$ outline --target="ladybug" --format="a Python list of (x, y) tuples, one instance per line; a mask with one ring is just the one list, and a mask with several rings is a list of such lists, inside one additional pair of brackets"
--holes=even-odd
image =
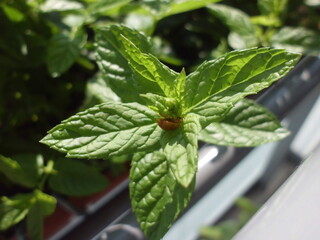
[(174, 130), (180, 127), (180, 125), (182, 121), (182, 119), (180, 118), (159, 118), (161, 119), (157, 119), (157, 122), (160, 127), (164, 130), (169, 131)]

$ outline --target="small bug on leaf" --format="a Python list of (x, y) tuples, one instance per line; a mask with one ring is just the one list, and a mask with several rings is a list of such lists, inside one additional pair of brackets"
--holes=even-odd
[(178, 128), (179, 128), (180, 124), (181, 124), (182, 120), (181, 118), (159, 118), (161, 119), (157, 119), (157, 122), (160, 127), (164, 130), (169, 131), (174, 130)]

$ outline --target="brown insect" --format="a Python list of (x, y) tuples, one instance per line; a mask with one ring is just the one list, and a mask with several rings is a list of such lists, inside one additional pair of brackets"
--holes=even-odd
[(182, 121), (182, 119), (180, 118), (161, 118), (157, 119), (157, 122), (160, 127), (164, 130), (169, 131), (174, 130), (180, 127), (180, 125)]

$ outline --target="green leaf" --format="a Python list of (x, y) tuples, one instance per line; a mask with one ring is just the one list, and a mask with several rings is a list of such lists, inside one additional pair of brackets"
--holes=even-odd
[(127, 154), (133, 153), (139, 151), (149, 150), (157, 148), (158, 142), (161, 134), (161, 130), (156, 123), (156, 119), (158, 115), (148, 108), (137, 103), (131, 103), (125, 104), (109, 102), (90, 108), (71, 117), (49, 131), (47, 136), (42, 139), (41, 142), (61, 152), (67, 153), (67, 157), (88, 158), (107, 158), (111, 156)]
[(157, 83), (166, 96), (171, 97), (176, 97), (175, 90), (175, 80), (179, 74), (177, 73), (161, 63), (156, 57), (150, 54), (143, 53), (129, 40), (122, 35), (117, 40), (121, 41), (125, 50), (125, 56), (133, 72), (143, 86), (142, 87), (149, 85), (148, 81)]
[(0, 229), (1, 231), (5, 230), (14, 225), (18, 223), (24, 219), (33, 205), (35, 201), (33, 193), (29, 193), (27, 194), (18, 194), (10, 198), (6, 197), (2, 197), (0, 203)]
[(181, 116), (181, 110), (178, 102), (174, 99), (165, 97), (150, 93), (146, 93), (148, 94), (143, 94), (141, 95), (146, 101), (149, 108), (150, 108), (161, 115), (168, 118), (176, 118)]
[(199, 139), (205, 142), (218, 145), (222, 145), (242, 147), (252, 147), (280, 140), (288, 135), (289, 131), (283, 128), (275, 116), (265, 108), (248, 99), (243, 99), (236, 104), (221, 121), (212, 123), (201, 132)]
[(240, 10), (226, 5), (218, 4), (214, 4), (206, 8), (210, 11), (209, 12), (218, 18), (230, 29), (231, 33), (228, 39), (230, 46), (236, 49), (247, 48), (258, 46), (259, 42), (257, 35), (257, 28), (251, 21), (249, 16), (244, 12)]
[(80, 30), (76, 32), (72, 36), (68, 34), (62, 34), (64, 33), (54, 35), (50, 41), (48, 46), (47, 65), (49, 73), (54, 77), (57, 77), (68, 70), (72, 66), (76, 59), (80, 54), (80, 50), (84, 45), (86, 41), (86, 34)]
[(121, 34), (133, 43), (134, 41), (136, 47), (143, 53), (151, 52), (151, 45), (149, 39), (139, 32), (137, 31), (121, 25), (112, 25), (96, 31), (97, 58), (97, 62), (104, 75), (104, 77), (112, 90), (120, 97), (123, 102), (131, 102), (136, 101), (141, 102), (142, 100), (139, 95), (139, 94), (148, 92), (161, 93), (161, 90), (155, 82), (148, 81), (149, 86), (144, 85), (144, 88), (140, 86), (141, 84), (133, 75), (133, 73), (128, 64), (128, 62), (125, 57), (126, 55), (126, 51), (119, 39), (121, 39)]
[(56, 205), (56, 199), (53, 197), (38, 190), (34, 191), (35, 202), (34, 204), (30, 210), (27, 217), (27, 230), (29, 238), (33, 240), (39, 240), (43, 239), (43, 225), (44, 217), (49, 215), (53, 213), (55, 209)]
[(65, 0), (46, 0), (45, 2), (40, 8), (42, 12), (55, 12), (72, 11), (79, 10), (84, 8), (83, 4), (77, 1)]
[(27, 228), (28, 238), (34, 240), (42, 240), (43, 238), (43, 216), (42, 216), (40, 204), (37, 202), (35, 202), (34, 206), (31, 208), (27, 216)]
[(231, 52), (217, 59), (203, 63), (198, 69), (187, 77), (186, 82), (186, 101), (187, 107), (185, 112), (192, 112), (204, 117), (201, 119), (203, 127), (214, 121), (219, 121), (230, 109), (236, 102), (248, 95), (254, 94), (267, 87), (282, 77), (293, 68), (300, 58), (300, 55), (287, 52), (282, 49), (256, 48)]
[(200, 131), (201, 127), (199, 123), (198, 116), (192, 114), (188, 114), (184, 119), (181, 127), (173, 131), (165, 131), (165, 132), (161, 141), (162, 147), (163, 149), (170, 168), (179, 184), (186, 188), (191, 184), (194, 178), (197, 171), (198, 159), (198, 149), (197, 138)]
[(21, 165), (16, 161), (10, 158), (5, 157), (1, 155), (0, 156), (0, 171), (11, 181), (25, 187), (32, 188), (37, 184), (36, 177), (37, 176), (31, 175), (29, 173), (29, 171), (25, 171)]
[(55, 173), (49, 177), (49, 186), (55, 191), (62, 194), (73, 196), (80, 196), (92, 194), (103, 190), (108, 186), (108, 182), (104, 176), (95, 168), (91, 166), (87, 165), (83, 163), (78, 160), (66, 159), (60, 159), (55, 162), (54, 167)]
[(3, 10), (7, 17), (13, 22), (19, 22), (25, 19), (25, 15), (20, 11), (16, 8), (10, 6), (6, 4), (1, 4), (0, 6)]
[(285, 11), (287, 4), (288, 0), (258, 0), (258, 5), (260, 12), (264, 15), (270, 15), (279, 16)]
[(39, 181), (43, 173), (44, 161), (43, 156), (39, 154), (18, 154), (13, 157), (14, 161), (18, 162), (24, 171), (32, 178), (34, 183), (40, 182)]
[(35, 190), (34, 193), (36, 200), (37, 204), (38, 202), (38, 207), (40, 208), (41, 212), (41, 214), (43, 217), (51, 215), (54, 211), (56, 207), (57, 201), (54, 197), (42, 192), (43, 191), (37, 190)]
[(192, 182), (188, 188), (182, 187), (176, 180), (162, 151), (151, 153), (150, 154), (140, 153), (135, 155), (132, 162), (132, 166), (130, 174), (130, 194), (133, 208), (141, 227), (148, 239), (157, 240), (161, 239), (168, 230), (180, 213), (187, 205), (194, 189), (195, 179)]
[(271, 46), (278, 48), (283, 48), (289, 51), (301, 53), (308, 55), (313, 55), (318, 56), (320, 53), (320, 33), (316, 31), (309, 30), (305, 28), (301, 27), (284, 27), (277, 32), (271, 39)]

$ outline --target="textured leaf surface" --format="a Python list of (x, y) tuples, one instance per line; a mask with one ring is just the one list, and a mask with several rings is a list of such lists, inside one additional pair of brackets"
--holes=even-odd
[(198, 157), (198, 146), (197, 142), (198, 134), (201, 129), (197, 116), (192, 114), (186, 116), (183, 120), (182, 126), (176, 130), (172, 131), (166, 131), (161, 141), (162, 146), (170, 168), (179, 183), (186, 188), (191, 184), (194, 178), (197, 171)]
[(247, 50), (233, 51), (215, 60), (203, 63), (196, 71), (187, 77), (186, 86), (186, 102), (189, 106), (188, 109), (193, 109), (190, 111), (206, 118), (203, 127), (208, 123), (219, 120), (235, 103), (247, 95), (254, 94), (267, 87), (285, 75), (290, 70), (291, 70), (300, 58), (300, 54), (293, 54), (281, 49), (256, 48)]
[(228, 39), (230, 46), (236, 49), (247, 48), (254, 47), (258, 45), (259, 41), (257, 34), (257, 30), (255, 25), (251, 21), (249, 16), (244, 12), (240, 10), (226, 5), (220, 4), (214, 4), (208, 7), (209, 12), (218, 18), (231, 30), (231, 34)]
[(206, 127), (200, 134), (199, 139), (206, 142), (218, 145), (224, 145), (242, 147), (251, 147), (260, 145), (271, 142), (277, 141), (289, 135), (289, 131), (282, 127), (278, 120), (273, 114), (263, 107), (250, 100), (244, 99), (235, 105), (225, 117), (224, 119), (219, 122), (215, 122)]
[(56, 171), (49, 179), (49, 184), (52, 189), (57, 192), (67, 195), (73, 196), (77, 196), (88, 195), (100, 191), (104, 189), (108, 186), (108, 182), (104, 176), (95, 168), (91, 166), (87, 165), (83, 163), (78, 160), (66, 159), (60, 159), (55, 161), (54, 168)]
[(285, 27), (281, 29), (272, 37), (271, 42), (272, 46), (279, 48), (283, 48), (289, 51), (307, 54), (308, 55), (313, 55), (318, 56), (320, 53), (320, 33), (315, 31), (309, 30), (305, 28), (301, 27)]
[(177, 78), (178, 74), (160, 62), (157, 58), (150, 54), (143, 53), (128, 39), (121, 35), (118, 40), (122, 42), (123, 46), (125, 49), (125, 55), (128, 62), (135, 75), (138, 79), (142, 86), (140, 87), (147, 87), (151, 84), (148, 82), (153, 82), (157, 83), (166, 96), (171, 97), (175, 97), (175, 86), (176, 84), (175, 79)]
[(136, 155), (133, 160), (130, 175), (130, 193), (133, 209), (140, 223), (141, 227), (148, 239), (157, 240), (162, 238), (182, 210), (187, 206), (194, 188), (194, 179), (188, 188), (185, 188), (178, 184), (171, 170), (163, 152), (155, 152), (149, 154), (141, 153)]
[(120, 97), (123, 102), (132, 102), (141, 100), (139, 96), (140, 93), (145, 93), (150, 92), (157, 93), (162, 92), (158, 85), (154, 82), (149, 81), (145, 82), (144, 88), (140, 86), (141, 84), (134, 76), (125, 57), (126, 55), (126, 51), (123, 45), (119, 39), (122, 39), (121, 35), (125, 36), (129, 40), (134, 43), (137, 48), (143, 53), (148, 53), (152, 52), (151, 45), (148, 39), (142, 34), (137, 31), (121, 25), (112, 25), (106, 28), (97, 30), (96, 34), (97, 56), (97, 62), (104, 75), (104, 77), (112, 90)]
[(0, 205), (0, 230), (5, 230), (23, 220), (26, 216), (33, 205), (34, 203), (34, 195), (33, 193), (30, 193), (26, 194), (18, 194), (10, 198), (4, 197), (1, 198)]
[(66, 153), (68, 157), (89, 158), (107, 158), (110, 156), (126, 154), (157, 148), (157, 144), (161, 135), (161, 131), (156, 122), (157, 114), (148, 108), (136, 103), (123, 104), (110, 102), (90, 108), (71, 117), (49, 131), (47, 136), (40, 141), (59, 151)]
[(86, 40), (86, 35), (82, 31), (78, 31), (75, 36), (71, 36), (66, 34), (57, 34), (53, 36), (49, 43), (48, 49), (47, 64), (49, 72), (53, 77), (57, 77), (69, 69), (80, 54), (81, 47), (85, 44)]
[(29, 174), (29, 172), (24, 170), (22, 166), (16, 161), (10, 158), (5, 157), (1, 155), (0, 156), (0, 171), (9, 179), (13, 182), (26, 187), (32, 188), (36, 185), (37, 181), (37, 180), (36, 176)]

